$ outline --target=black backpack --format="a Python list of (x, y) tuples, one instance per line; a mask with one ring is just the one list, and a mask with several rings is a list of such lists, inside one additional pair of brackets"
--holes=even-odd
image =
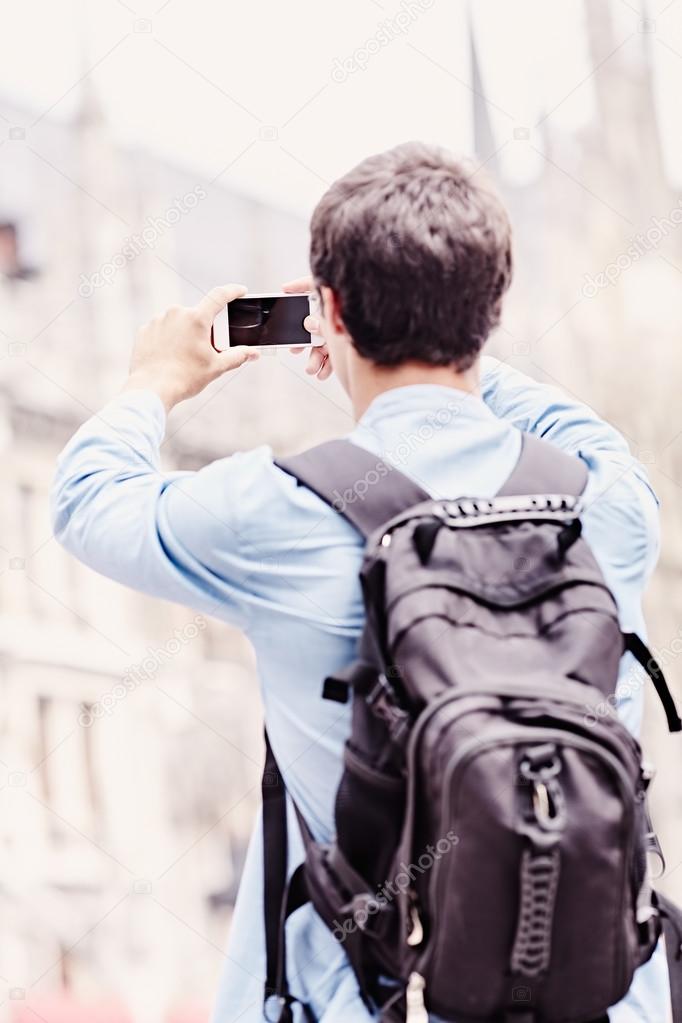
[[(298, 813), (307, 858), (286, 883), (286, 792), (268, 742), (263, 790), (266, 954), (265, 1018), (282, 1023), (295, 1019), (285, 968), (285, 926), (288, 916), (308, 899), (346, 950), (367, 1008), (385, 1021), (424, 1020), (427, 1012), (458, 1023), (583, 1023), (607, 1019), (606, 1010), (627, 994), (635, 969), (651, 956), (664, 922), (675, 921), (674, 906), (663, 910), (647, 881), (646, 854), (654, 840), (645, 805), (650, 772), (642, 765), (639, 745), (615, 715), (613, 700), (622, 653), (631, 651), (656, 685), (672, 732), (682, 727), (660, 668), (639, 637), (620, 630), (615, 601), (581, 532), (580, 499), (588, 475), (583, 462), (525, 434), (519, 463), (495, 499), (435, 500), (393, 467), (348, 441), (333, 441), (277, 464), (345, 516), (368, 540), (361, 577), (367, 619), (356, 660), (345, 672), (324, 681), (323, 698), (352, 703), (352, 721), (335, 808), (336, 839), (330, 846), (316, 842)], [(680, 958), (679, 921), (668, 944)], [(298, 1004), (303, 1019), (314, 1021), (310, 1007)]]

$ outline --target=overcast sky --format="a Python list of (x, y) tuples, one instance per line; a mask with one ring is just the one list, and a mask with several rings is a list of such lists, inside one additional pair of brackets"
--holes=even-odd
[[(126, 144), (145, 147), (212, 178), (222, 171), (221, 182), (306, 214), (329, 182), (367, 153), (416, 136), (466, 150), (471, 144), (471, 72), (464, 0), (253, 0), (217, 4), (212, 0), (26, 0), (3, 5), (3, 31), (0, 37), (0, 115), (3, 99), (26, 107), (26, 127), (38, 117), (70, 118), (80, 92), (77, 82), (86, 72), (116, 137)], [(554, 130), (573, 131), (593, 113), (593, 71), (584, 36), (583, 0), (475, 0), (475, 24), (487, 98), (497, 141), (511, 140), (501, 154), (506, 174), (519, 179), (536, 174), (539, 158), (529, 146), (514, 145), (514, 130), (532, 127), (550, 110)], [(659, 0), (651, 36), (660, 102), (659, 112), (672, 173), (682, 181), (682, 152), (677, 105), (682, 85), (682, 0)], [(625, 49), (641, 45), (639, 0), (603, 0), (612, 4), (617, 39)], [(6, 122), (0, 122), (0, 137), (10, 129)]]

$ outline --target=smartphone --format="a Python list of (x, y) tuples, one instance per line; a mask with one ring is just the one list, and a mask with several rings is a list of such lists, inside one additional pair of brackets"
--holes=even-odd
[(315, 296), (278, 293), (264, 294), (249, 294), (228, 304), (216, 317), (213, 328), (213, 345), (219, 352), (240, 345), (272, 348), (321, 345), (323, 341), (321, 337), (313, 337), (303, 326), (304, 320), (314, 310)]

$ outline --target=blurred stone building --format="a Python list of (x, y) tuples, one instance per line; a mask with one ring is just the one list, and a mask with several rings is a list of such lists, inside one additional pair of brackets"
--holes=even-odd
[[(250, 647), (240, 634), (184, 609), (138, 596), (90, 572), (67, 555), (51, 536), (47, 500), (56, 455), (78, 426), (122, 386), (135, 327), (169, 304), (195, 301), (217, 281), (247, 280), (253, 290), (278, 289), (283, 279), (306, 269), (306, 224), (142, 154), (115, 147), (86, 82), (76, 122), (31, 124), (31, 111), (15, 110), (0, 164), (0, 441), (3, 469), (0, 553), (0, 980), (0, 1020), (20, 1021), (36, 1011), (61, 1020), (52, 992), (67, 991), (73, 1001), (65, 1016), (72, 1023), (77, 1002), (87, 1006), (87, 1020), (96, 1023), (97, 1003), (125, 1006), (134, 1023), (182, 1023), (184, 1007), (205, 1010), (217, 985), (231, 906), (258, 797), (260, 734), (258, 686)], [(248, 390), (228, 378), (172, 415), (163, 451), (165, 467), (190, 469), (261, 440), (280, 449), (306, 445), (300, 402), (305, 402), (317, 436), (346, 427), (344, 407), (317, 395), (293, 357), (271, 358), (252, 368)]]

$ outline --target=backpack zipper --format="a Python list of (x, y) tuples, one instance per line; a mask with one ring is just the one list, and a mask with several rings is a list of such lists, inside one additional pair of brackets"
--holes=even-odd
[[(421, 738), (421, 734), (433, 715), (448, 703), (461, 699), (475, 697), (504, 697), (512, 699), (531, 699), (548, 698), (560, 705), (569, 708), (574, 712), (570, 717), (576, 724), (581, 722), (576, 714), (580, 709), (578, 703), (561, 692), (561, 685), (546, 684), (546, 689), (538, 696), (538, 688), (530, 682), (524, 692), (524, 683), (506, 684), (497, 682), (496, 684), (472, 690), (459, 689), (455, 691), (447, 689), (424, 709), (416, 721), (409, 741), (407, 754), (409, 765), (408, 775), (411, 775), (417, 746)], [(606, 717), (599, 724), (604, 726), (598, 731), (594, 729), (594, 734), (606, 737), (610, 746), (616, 744), (623, 747), (623, 752), (629, 752), (641, 761), (639, 746), (636, 741), (618, 719), (612, 720)], [(613, 724), (621, 724), (622, 734), (613, 734)], [(585, 685), (586, 691), (595, 687)], [(579, 686), (584, 683), (574, 683)]]

